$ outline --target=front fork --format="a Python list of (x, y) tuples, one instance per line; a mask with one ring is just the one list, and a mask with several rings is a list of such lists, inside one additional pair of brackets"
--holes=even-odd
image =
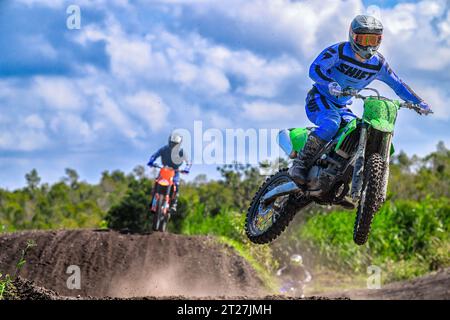
[[(171, 185), (167, 190), (166, 194), (165, 195), (165, 199), (163, 207), (163, 211), (164, 215), (168, 216), (167, 220), (170, 219), (171, 214), (170, 210), (171, 204), (172, 206), (172, 201), (175, 201), (174, 198), (176, 190), (176, 186), (175, 185)], [(171, 194), (172, 192), (173, 189), (173, 194)]]
[(390, 161), (391, 149), (393, 133), (387, 133), (385, 135), (384, 133), (381, 149), (381, 154), (383, 158), (385, 161), (385, 167), (383, 179), (382, 199), (383, 203), (386, 199), (387, 191), (389, 175)]
[[(361, 200), (361, 194), (363, 183), (364, 168), (365, 158), (365, 154), (367, 142), (367, 132), (368, 126), (364, 123), (361, 130), (360, 138), (357, 151), (355, 155), (355, 161), (352, 180), (351, 197), (354, 202)], [(389, 172), (389, 168), (390, 154), (392, 138), (392, 133), (384, 133), (383, 136), (382, 143), (379, 150), (382, 157), (385, 161), (385, 165), (386, 165), (383, 178), (383, 192), (382, 196), (383, 202), (386, 197), (387, 191)]]
[(355, 160), (353, 173), (352, 180), (351, 197), (354, 202), (359, 201), (361, 194), (363, 182), (363, 177), (365, 157), (365, 153), (367, 142), (367, 125), (363, 124), (361, 128), (360, 139), (359, 138), (358, 148), (355, 155)]

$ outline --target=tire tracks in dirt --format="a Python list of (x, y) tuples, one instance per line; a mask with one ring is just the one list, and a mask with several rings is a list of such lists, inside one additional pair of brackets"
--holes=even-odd
[[(0, 234), (0, 270), (12, 274), (21, 250), (25, 247), (27, 240), (32, 239), (38, 245), (29, 251), (26, 264), (21, 272), (22, 277), (33, 281), (38, 286), (53, 290), (63, 296), (119, 297), (126, 298), (141, 296), (192, 296), (196, 297), (216, 295), (258, 295), (266, 292), (262, 281), (252, 267), (233, 250), (209, 237), (199, 236), (184, 236), (165, 233), (155, 233), (147, 235), (125, 235), (113, 231), (79, 230), (61, 230), (57, 231), (32, 231), (4, 234)], [(81, 290), (69, 290), (65, 283), (70, 275), (65, 273), (69, 265), (79, 266), (81, 271)]]

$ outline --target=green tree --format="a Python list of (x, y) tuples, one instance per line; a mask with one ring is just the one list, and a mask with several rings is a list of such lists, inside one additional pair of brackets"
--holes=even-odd
[(27, 187), (31, 190), (33, 191), (38, 187), (41, 180), (36, 169), (32, 169), (31, 172), (26, 174), (25, 176), (27, 183)]
[(227, 188), (233, 192), (233, 207), (240, 211), (245, 211), (258, 188), (264, 178), (260, 173), (259, 168), (246, 164), (232, 163), (234, 164), (228, 164), (217, 168), (224, 180), (222, 183)]
[(70, 168), (66, 168), (65, 171), (67, 177), (64, 177), (63, 180), (68, 182), (70, 186), (72, 189), (76, 189), (77, 188), (79, 184), (78, 182), (79, 176), (76, 170)]
[(136, 180), (131, 182), (125, 196), (121, 202), (110, 209), (107, 214), (105, 219), (107, 222), (109, 227), (116, 230), (127, 229), (131, 232), (138, 233), (147, 232), (151, 230), (152, 221), (152, 217), (149, 210), (150, 201), (152, 186), (150, 181), (146, 179), (141, 180)]
[(137, 165), (133, 170), (133, 174), (140, 180), (144, 179), (146, 178), (145, 173), (145, 167), (141, 165)]

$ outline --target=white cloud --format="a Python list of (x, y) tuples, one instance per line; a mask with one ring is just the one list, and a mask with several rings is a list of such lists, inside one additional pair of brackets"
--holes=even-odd
[(79, 43), (85, 45), (90, 42), (102, 40), (106, 41), (106, 50), (110, 58), (111, 68), (115, 76), (120, 77), (122, 81), (133, 81), (134, 77), (143, 78), (162, 78), (167, 70), (167, 62), (162, 54), (153, 52), (151, 42), (143, 36), (141, 37), (125, 33), (119, 23), (115, 18), (110, 16), (107, 21), (108, 29), (104, 29), (94, 25), (89, 25), (83, 28), (78, 37), (74, 39)]
[(39, 116), (34, 114), (29, 116), (24, 119), (16, 116), (6, 116), (0, 117), (0, 123), (2, 123), (2, 129), (0, 132), (0, 150), (15, 151), (32, 151), (45, 149), (46, 147), (50, 146), (51, 142), (45, 131), (45, 123)]
[[(230, 82), (227, 75), (236, 76), (244, 81), (236, 90), (249, 96), (269, 98), (277, 96), (282, 86), (282, 82), (302, 72), (303, 68), (293, 58), (286, 56), (270, 59), (263, 58), (247, 50), (233, 50), (221, 45), (215, 44), (200, 38), (197, 34), (192, 34), (184, 40), (171, 34), (165, 33), (163, 39), (169, 39), (170, 46), (168, 59), (174, 62), (174, 80), (181, 83), (185, 86), (191, 87), (207, 94), (220, 94), (227, 93), (230, 89)], [(203, 61), (198, 64), (198, 60)]]
[(36, 55), (52, 59), (56, 58), (58, 54), (57, 50), (53, 47), (51, 43), (42, 35), (27, 35), (20, 39), (23, 44), (25, 48), (28, 48)]
[(209, 67), (199, 67), (192, 63), (186, 62), (179, 62), (174, 64), (173, 79), (176, 83), (181, 83), (185, 89), (193, 89), (208, 95), (214, 95), (226, 93), (230, 87), (229, 81), (225, 75), (220, 69)]
[(45, 123), (43, 119), (37, 114), (33, 114), (28, 116), (27, 116), (24, 121), (25, 125), (30, 128), (33, 129), (44, 129), (45, 127)]
[(46, 6), (52, 8), (58, 8), (62, 7), (66, 0), (17, 0), (18, 2), (31, 7), (32, 6), (37, 6), (35, 5), (42, 6)]
[(167, 116), (169, 112), (169, 109), (158, 95), (154, 93), (146, 91), (140, 91), (134, 95), (126, 97), (125, 101), (127, 105), (127, 110), (136, 116), (141, 120), (143, 120), (146, 125), (153, 130), (159, 130), (163, 128), (167, 125)]
[(94, 127), (98, 130), (102, 130), (112, 132), (121, 132), (126, 137), (130, 139), (135, 139), (139, 133), (135, 125), (121, 109), (117, 103), (111, 97), (111, 95), (108, 89), (104, 87), (98, 87), (96, 90), (97, 93), (95, 97), (96, 118)]
[(421, 87), (421, 92), (423, 99), (429, 103), (432, 107), (434, 114), (430, 115), (432, 118), (440, 120), (446, 120), (446, 121), (450, 120), (450, 108), (448, 108), (448, 103), (450, 100), (450, 91), (443, 91), (439, 88), (428, 86), (426, 87)]
[[(267, 44), (280, 45), (294, 50), (298, 55), (310, 57), (318, 51), (323, 44), (318, 34), (326, 33), (329, 42), (338, 42), (341, 36), (346, 34), (351, 17), (358, 12), (362, 11), (363, 7), (360, 0), (338, 1), (333, 0), (317, 1), (262, 0), (247, 1), (243, 0), (229, 0), (227, 1), (212, 1), (197, 4), (194, 2), (189, 4), (199, 18), (204, 17), (216, 16), (229, 19), (238, 24), (239, 30), (244, 30), (249, 36)], [(346, 26), (342, 30), (340, 26)]]
[(438, 27), (440, 31), (442, 40), (447, 42), (447, 45), (450, 45), (450, 10), (447, 12), (446, 19), (442, 21), (438, 24)]
[(73, 144), (87, 143), (91, 142), (95, 139), (95, 135), (88, 122), (82, 119), (79, 115), (72, 113), (59, 113), (53, 117), (50, 123), (50, 127), (56, 135), (60, 137), (64, 137), (68, 145)]
[(230, 88), (230, 85), (228, 79), (223, 72), (223, 71), (216, 68), (204, 67), (199, 71), (196, 81), (194, 79), (194, 86), (197, 86), (198, 89), (206, 94), (214, 95), (227, 93)]
[[(125, 8), (129, 7), (129, 0), (98, 0), (94, 1), (90, 0), (76, 0), (75, 4), (81, 7), (92, 7), (94, 6), (98, 8), (104, 7), (107, 5), (111, 6), (115, 6)], [(16, 0), (20, 3), (30, 7), (35, 6), (44, 6), (49, 7), (53, 9), (58, 9), (64, 6), (68, 6), (74, 3), (74, 1), (68, 0)]]
[(124, 33), (120, 24), (113, 18), (108, 19), (109, 30), (103, 30), (94, 26), (87, 26), (76, 40), (83, 45), (90, 41), (107, 40), (107, 50), (111, 58), (111, 68), (116, 75), (127, 81), (134, 79), (150, 79), (181, 84), (183, 89), (195, 91), (208, 96), (229, 93), (231, 86), (228, 75), (233, 75), (243, 78), (244, 84), (239, 87), (237, 91), (250, 96), (273, 97), (278, 94), (283, 81), (300, 73), (303, 69), (292, 57), (284, 56), (272, 59), (263, 58), (247, 50), (233, 50), (222, 45), (216, 44), (202, 37), (196, 33), (190, 33), (184, 36), (171, 33), (161, 28), (154, 29), (140, 39)]
[(305, 118), (304, 113), (304, 106), (300, 105), (285, 105), (278, 103), (269, 102), (261, 100), (247, 103), (243, 104), (243, 116), (250, 120), (262, 122), (267, 122), (293, 120), (298, 119), (297, 122), (302, 122), (300, 118)]
[(187, 85), (191, 83), (198, 77), (199, 71), (198, 67), (196, 65), (189, 63), (184, 62), (180, 62), (175, 64), (174, 69), (174, 80), (180, 83), (185, 84)]
[(2, 132), (0, 135), (0, 149), (12, 151), (32, 151), (45, 149), (50, 143), (48, 137), (42, 132), (36, 132), (32, 130), (25, 131), (21, 131), (9, 132)]
[(73, 110), (79, 110), (85, 106), (82, 98), (82, 94), (72, 81), (66, 78), (60, 77), (36, 77), (34, 81), (32, 89), (33, 93), (42, 100), (46, 107), (58, 109)]
[(151, 61), (151, 47), (146, 42), (135, 40), (125, 40), (125, 38), (116, 38), (115, 41), (111, 41), (107, 49), (110, 54), (111, 58), (112, 71), (118, 76), (128, 77), (133, 75), (133, 73), (139, 73), (146, 70), (150, 71)]
[(390, 9), (386, 9), (382, 10), (382, 15), (386, 31), (381, 49), (387, 58), (403, 69), (418, 70), (438, 72), (450, 68), (450, 43), (448, 35), (446, 33), (446, 20), (442, 19), (449, 16), (450, 8), (448, 2), (437, 0), (431, 0), (417, 3), (400, 4)]
[(229, 70), (235, 74), (244, 76), (247, 80), (245, 85), (237, 90), (251, 96), (258, 97), (271, 98), (276, 97), (282, 87), (282, 82), (302, 73), (305, 69), (296, 61), (289, 57), (283, 56), (279, 58), (271, 60), (262, 59), (248, 52), (239, 52), (231, 56), (228, 62), (229, 64)]

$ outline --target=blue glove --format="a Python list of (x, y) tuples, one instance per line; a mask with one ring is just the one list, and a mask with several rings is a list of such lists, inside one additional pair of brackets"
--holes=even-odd
[(421, 109), (421, 110), (417, 112), (422, 115), (427, 115), (431, 113), (432, 113), (431, 106), (425, 102), (423, 100), (419, 105)]
[(336, 82), (331, 82), (330, 84), (329, 82), (328, 89), (330, 94), (337, 97), (341, 96), (343, 92), (341, 86)]
[(185, 174), (189, 174), (190, 171), (187, 169), (183, 169), (185, 170), (180, 171)]
[(146, 166), (153, 167), (154, 163), (154, 161), (150, 161), (146, 164), (148, 165)]

